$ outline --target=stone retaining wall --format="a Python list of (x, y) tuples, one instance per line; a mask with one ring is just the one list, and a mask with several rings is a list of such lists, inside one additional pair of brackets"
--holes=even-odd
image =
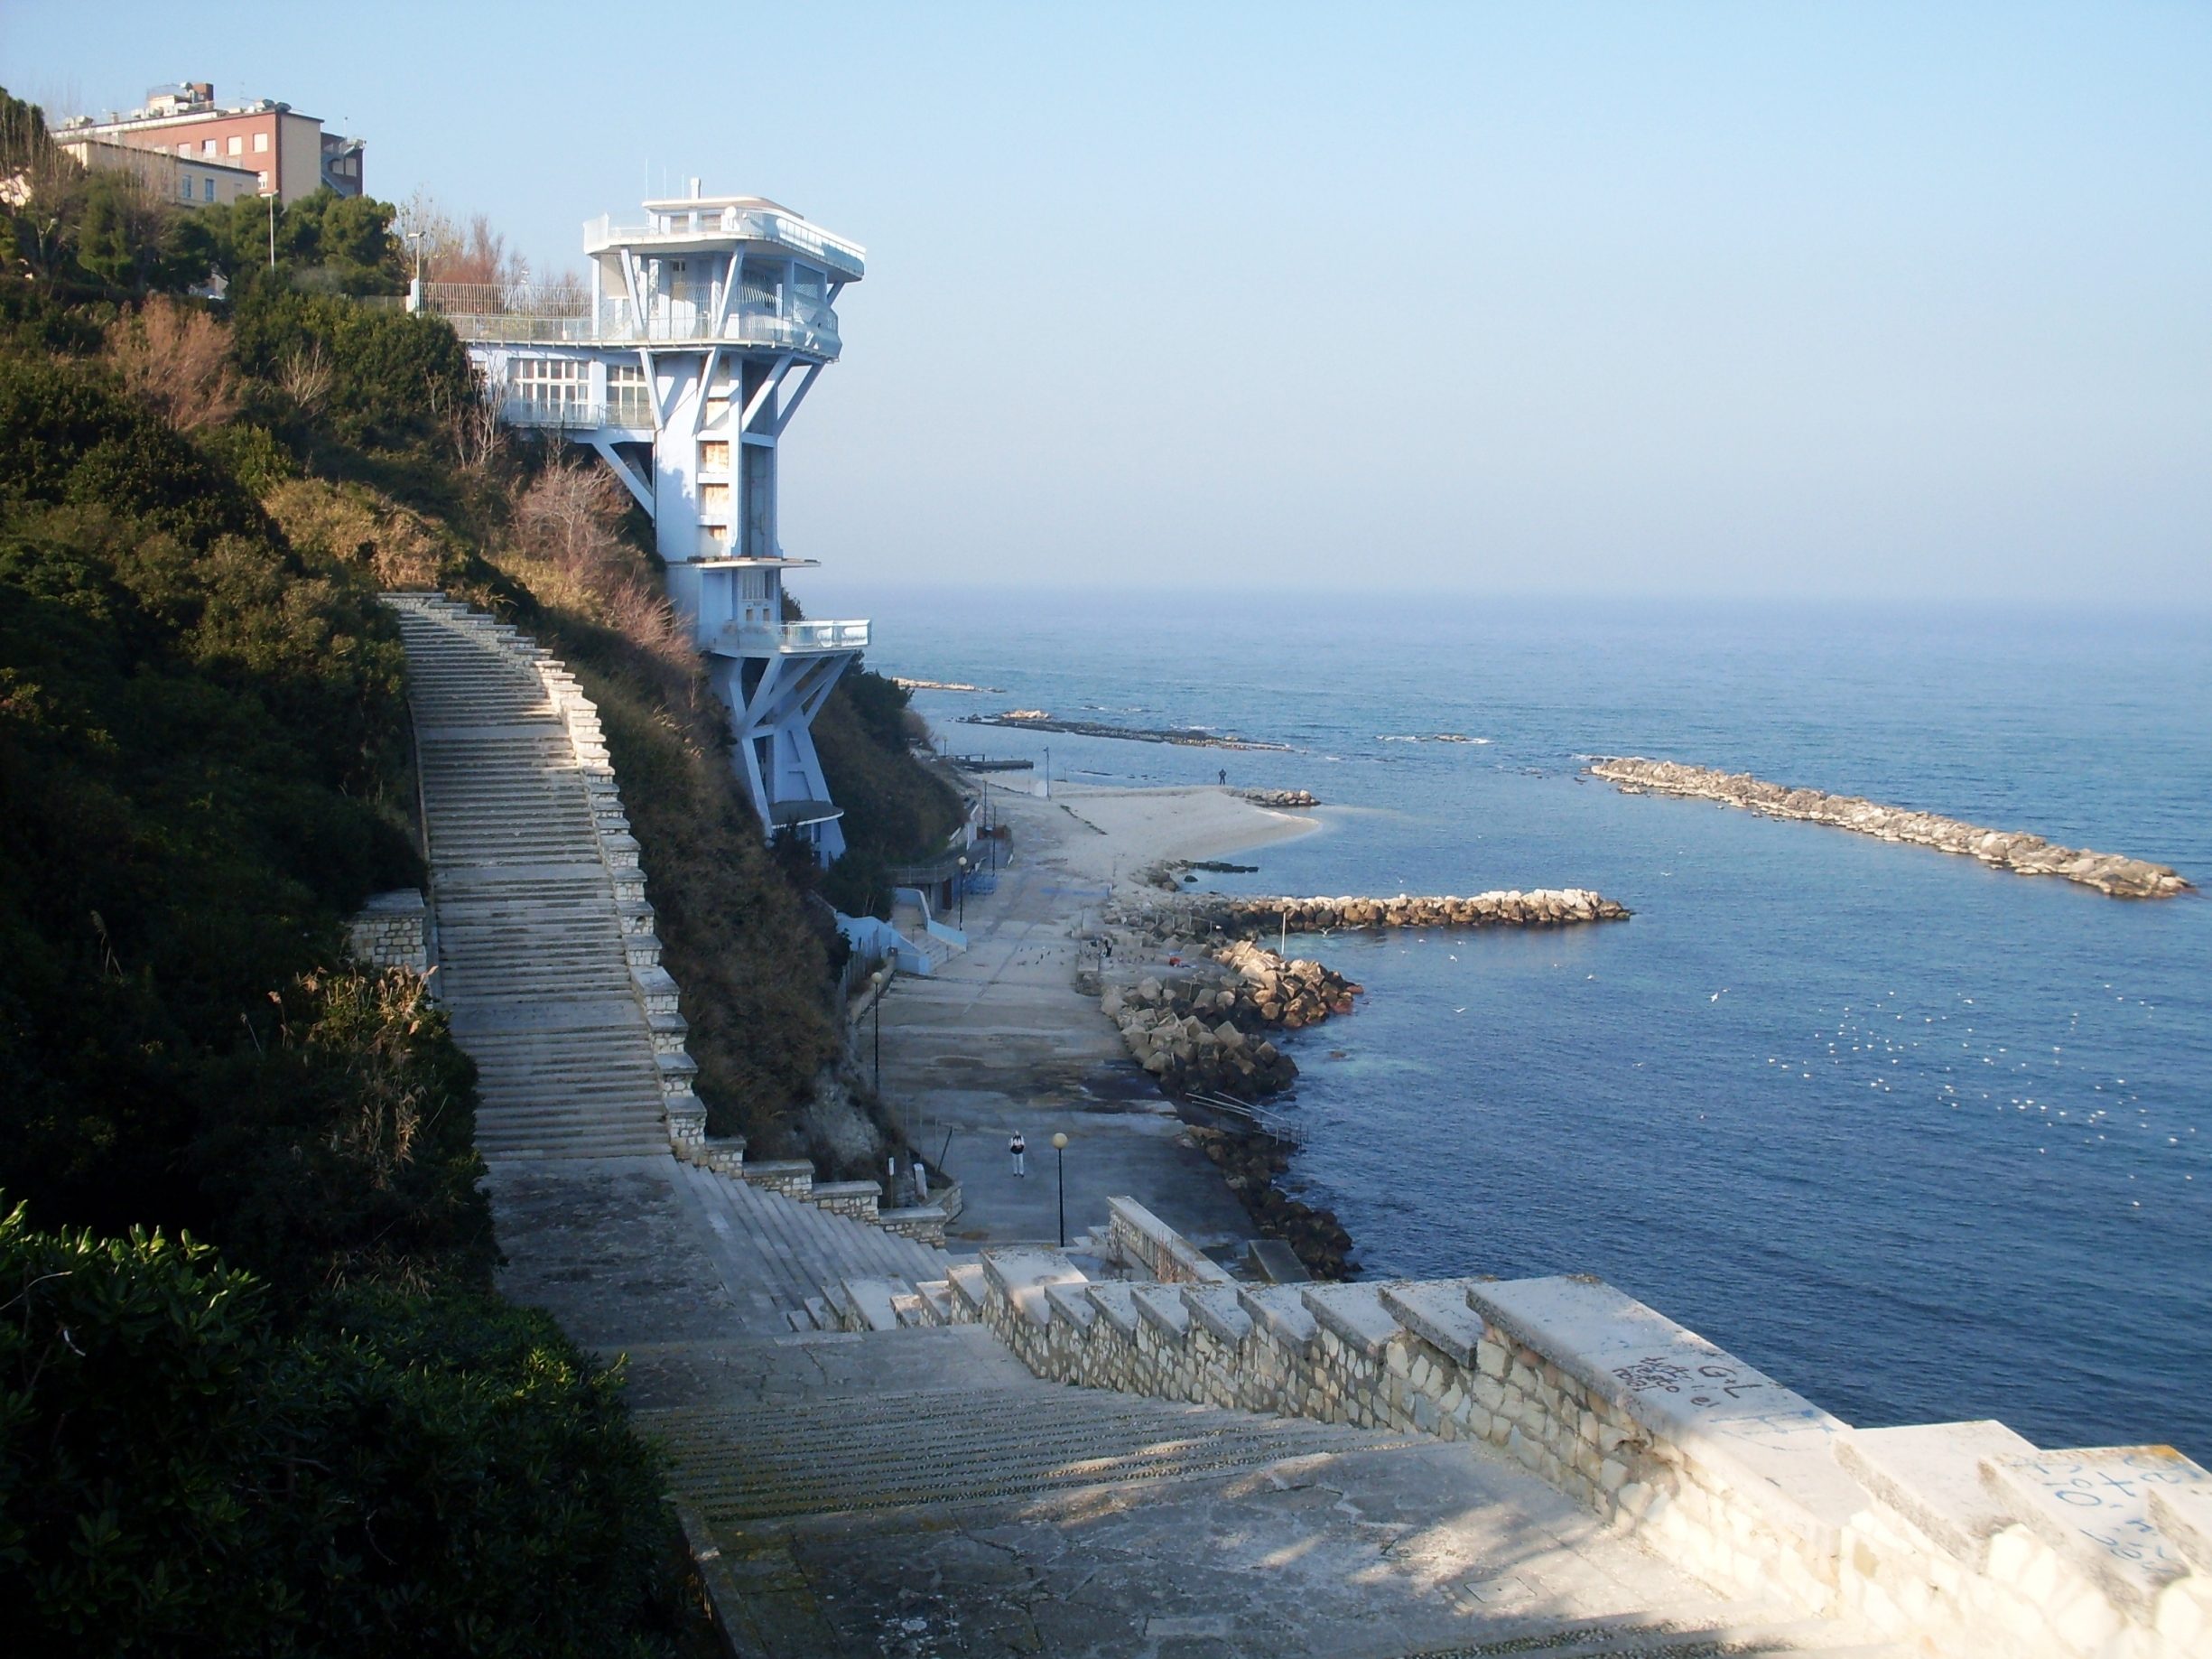
[(349, 948), (354, 957), (377, 972), (401, 967), (425, 975), (430, 968), (426, 901), (421, 892), (411, 889), (371, 895), (361, 911), (348, 921)]
[(1227, 1283), (1231, 1276), (1130, 1198), (1109, 1198), (1109, 1240), (1116, 1258), (1141, 1266), (1154, 1280), (1163, 1282)]
[[(2212, 1477), (2165, 1447), (2040, 1453), (1998, 1423), (1855, 1431), (1761, 1373), (1600, 1281), (1586, 1278), (1271, 1286), (1214, 1282), (1092, 1282), (1057, 1251), (999, 1247), (952, 1272), (942, 1304), (949, 1319), (985, 1323), (1038, 1375), (1070, 1384), (1490, 1444), (1705, 1582), (1735, 1596), (1783, 1603), (1816, 1616), (1855, 1617), (1930, 1654), (2045, 1659), (2171, 1659), (2212, 1654), (2212, 1523), (2185, 1524), (2192, 1504), (2212, 1516)], [(1150, 1227), (1129, 1227), (1139, 1249), (1178, 1259)]]

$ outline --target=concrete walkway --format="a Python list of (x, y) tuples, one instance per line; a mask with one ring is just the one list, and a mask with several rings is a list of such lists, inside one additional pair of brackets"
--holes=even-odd
[[(882, 1091), (893, 1108), (912, 1114), (915, 1141), (934, 1159), (949, 1140), (946, 1167), (961, 1181), (964, 1206), (952, 1236), (963, 1248), (986, 1243), (1057, 1242), (1058, 1161), (1049, 1143), (1054, 1132), (1066, 1132), (1067, 1221), (1078, 1233), (1103, 1217), (1108, 1197), (1134, 1193), (1175, 1229), (1207, 1249), (1237, 1245), (1252, 1235), (1248, 1216), (1214, 1167), (1181, 1136), (1182, 1126), (1153, 1081), (1130, 1060), (1115, 1028), (1073, 983), (1083, 947), (1073, 935), (1086, 909), (1094, 918), (1108, 885), (1068, 857), (1067, 837), (1095, 834), (1052, 802), (1009, 796), (997, 808), (1014, 827), (1014, 858), (990, 895), (970, 897), (964, 916), (970, 947), (927, 977), (899, 976), (882, 1004)], [(1016, 1128), (1027, 1138), (1027, 1175), (1016, 1179), (1006, 1147)], [(860, 1030), (862, 1061), (869, 1059), (873, 1027)]]

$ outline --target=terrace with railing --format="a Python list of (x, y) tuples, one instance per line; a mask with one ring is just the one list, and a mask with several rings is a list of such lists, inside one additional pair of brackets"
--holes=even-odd
[(869, 623), (867, 620), (806, 620), (778, 623), (728, 622), (715, 634), (708, 649), (728, 655), (757, 656), (772, 654), (862, 650), (869, 645)]
[(628, 296), (602, 296), (595, 307), (590, 294), (565, 290), (535, 290), (517, 284), (424, 284), (421, 309), (444, 317), (464, 340), (486, 343), (532, 344), (618, 344), (707, 340), (760, 347), (832, 361), (842, 352), (836, 313), (826, 303), (786, 294), (780, 315), (752, 302), (730, 305), (718, 327), (712, 305), (684, 300), (655, 301), (641, 319)]
[(584, 224), (585, 252), (591, 255), (617, 246), (636, 247), (730, 240), (775, 246), (822, 264), (841, 278), (860, 279), (865, 273), (865, 248), (793, 215), (765, 207), (687, 203), (654, 210), (651, 220), (641, 226), (617, 225), (608, 214)]

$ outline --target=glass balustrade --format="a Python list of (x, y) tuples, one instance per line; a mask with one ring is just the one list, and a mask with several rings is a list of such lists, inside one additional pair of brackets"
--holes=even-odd
[(778, 623), (725, 623), (717, 641), (721, 649), (753, 654), (795, 651), (862, 650), (869, 645), (869, 621), (862, 620), (809, 620)]
[(492, 344), (615, 344), (709, 340), (794, 351), (829, 359), (842, 353), (837, 315), (832, 307), (795, 292), (785, 299), (783, 315), (754, 306), (733, 306), (717, 329), (712, 306), (688, 300), (654, 300), (641, 321), (627, 296), (603, 296), (595, 315), (589, 296), (545, 295), (494, 284), (425, 284), (424, 309), (444, 317), (464, 339)]

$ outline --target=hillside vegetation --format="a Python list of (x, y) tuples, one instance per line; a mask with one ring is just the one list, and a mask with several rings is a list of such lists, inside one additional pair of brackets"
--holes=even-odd
[[(14, 1644), (45, 1654), (596, 1654), (692, 1652), (702, 1634), (654, 1450), (627, 1430), (617, 1377), (582, 1356), (549, 1320), (492, 1292), (497, 1250), (473, 1146), (474, 1073), (414, 975), (367, 974), (343, 954), (343, 919), (370, 890), (421, 881), (408, 804), (403, 653), (378, 588), (432, 580), (474, 589), (510, 610), (556, 613), (488, 555), (515, 545), (534, 467), (493, 453), (465, 353), (442, 324), (362, 305), (349, 295), (397, 286), (389, 208), (321, 198), (280, 211), (275, 270), (228, 246), (223, 215), (182, 215), (43, 151), (37, 114), (0, 94), (0, 172), (28, 189), (0, 218), (0, 1598)], [(798, 952), (759, 977), (820, 984), (820, 955), (755, 836), (761, 906)], [(228, 258), (228, 303), (212, 310), (175, 292)], [(638, 719), (665, 735), (671, 682), (642, 679)], [(740, 1077), (763, 1101), (810, 1076), (788, 1063)]]
[[(601, 709), (718, 1132), (746, 1132), (763, 1153), (832, 1155), (818, 1125), (844, 1049), (827, 994), (833, 945), (806, 908), (816, 878), (767, 845), (730, 774), (724, 719), (665, 601), (647, 527), (594, 467), (501, 433), (450, 329), (365, 300), (404, 287), (392, 208), (330, 197), (181, 212), (116, 174), (85, 174), (51, 149), (37, 111), (1, 93), (0, 379), (0, 1600), (16, 1638), (40, 1653), (586, 1654), (691, 1652), (703, 1639), (689, 1570), (661, 1499), (658, 1454), (627, 1430), (617, 1377), (575, 1351), (548, 1319), (493, 1293), (497, 1248), (473, 1145), (474, 1073), (417, 977), (366, 973), (345, 955), (343, 920), (372, 890), (419, 882), (400, 640), (377, 592), (433, 585), (498, 611), (568, 658)], [(897, 688), (856, 673), (822, 715), (824, 758), (856, 853), (828, 882), (878, 903), (884, 865), (925, 853), (958, 824), (958, 801), (913, 761)], [(214, 271), (228, 279), (221, 303), (191, 297)], [(501, 256), (480, 223), (468, 256)]]

